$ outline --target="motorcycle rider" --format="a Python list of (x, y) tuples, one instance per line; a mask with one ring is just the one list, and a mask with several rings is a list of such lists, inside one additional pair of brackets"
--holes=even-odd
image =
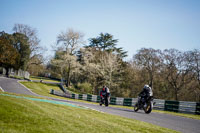
[(110, 98), (110, 91), (108, 87), (104, 86), (103, 87), (100, 93), (101, 103), (103, 103), (103, 98), (108, 98), (108, 102)]
[(143, 88), (142, 93), (141, 91), (139, 95), (141, 98), (141, 102), (144, 104), (152, 95), (153, 97), (153, 92), (151, 87), (149, 85), (145, 85)]

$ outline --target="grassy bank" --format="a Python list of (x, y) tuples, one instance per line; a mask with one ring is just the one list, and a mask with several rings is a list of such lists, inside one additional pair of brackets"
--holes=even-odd
[(60, 90), (59, 86), (55, 84), (50, 84), (35, 82), (19, 82), (28, 88), (35, 93), (40, 94), (38, 95), (49, 96), (54, 96), (50, 94), (50, 90), (52, 89), (56, 90)]
[[(60, 89), (57, 85), (47, 84), (42, 83), (28, 82), (20, 82), (28, 88), (32, 90), (34, 92), (41, 95), (53, 97), (61, 99), (73, 100), (74, 101), (85, 102), (95, 104), (99, 104), (97, 103), (89, 102), (81, 100), (72, 99), (66, 98), (61, 97), (49, 94), (50, 90), (52, 89), (56, 90), (60, 90)], [(186, 114), (173, 112), (165, 111), (153, 110), (153, 112), (160, 113), (167, 113), (167, 114), (179, 116), (184, 117), (195, 119), (199, 119), (200, 121), (200, 115)], [(114, 105), (109, 105), (113, 107), (117, 107), (124, 108), (133, 109), (133, 107), (122, 106)]]
[(30, 80), (33, 80), (40, 81), (41, 79), (46, 82), (51, 82), (60, 83), (60, 81), (49, 78), (43, 77), (32, 76), (31, 75)]
[(103, 132), (109, 133), (136, 132), (155, 132), (159, 133), (163, 132), (166, 133), (171, 132), (175, 132), (175, 131), (157, 126), (143, 122), (135, 120), (125, 118), (113, 115), (106, 114), (88, 109), (83, 109), (71, 107), (63, 105), (58, 105), (54, 104), (35, 101), (24, 99), (20, 99), (12, 97), (0, 95), (0, 122), (1, 132), (15, 133), (28, 132), (46, 132), (50, 133), (57, 132), (67, 132), (72, 133), (70, 132), (81, 133), (86, 132), (90, 133)]

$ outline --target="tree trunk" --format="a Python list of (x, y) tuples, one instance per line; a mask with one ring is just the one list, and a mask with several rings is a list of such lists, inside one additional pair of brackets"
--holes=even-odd
[(112, 72), (110, 72), (109, 75), (109, 89), (111, 87), (112, 77)]
[(153, 80), (154, 76), (153, 76), (152, 72), (149, 72), (150, 82), (149, 81), (149, 85), (153, 90)]
[(178, 88), (175, 88), (175, 100), (178, 101)]
[(65, 86), (69, 87), (70, 85), (70, 70), (71, 72), (70, 68), (70, 64), (69, 67), (67, 75), (67, 85)]
[(6, 69), (6, 75), (8, 78), (9, 74), (9, 68), (8, 67), (4, 68)]
[(151, 79), (149, 85), (153, 90), (153, 79)]

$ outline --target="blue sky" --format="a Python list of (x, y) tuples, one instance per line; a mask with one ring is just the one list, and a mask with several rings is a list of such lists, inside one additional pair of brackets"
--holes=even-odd
[(101, 32), (105, 33), (109, 33), (113, 35), (115, 39), (119, 39), (118, 47), (122, 47), (129, 53), (127, 59), (130, 59), (140, 48), (147, 47), (145, 48), (164, 49), (175, 48), (184, 51), (195, 49), (200, 49), (200, 0), (0, 0), (0, 31), (4, 31), (8, 33), (12, 33), (12, 29), (15, 23), (26, 24), (37, 29), (39, 38), (41, 39), (41, 45), (48, 48), (46, 55), (54, 55), (50, 45), (55, 44), (57, 35), (62, 31), (64, 31), (69, 28), (73, 28), (73, 29), (84, 33), (86, 42), (90, 37), (97, 37)]

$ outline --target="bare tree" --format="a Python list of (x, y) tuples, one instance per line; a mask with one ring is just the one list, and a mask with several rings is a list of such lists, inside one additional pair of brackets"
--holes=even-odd
[(28, 40), (30, 45), (31, 53), (31, 57), (33, 57), (33, 56), (41, 54), (40, 52), (43, 52), (41, 51), (42, 47), (40, 45), (40, 41), (37, 36), (37, 30), (27, 25), (23, 24), (15, 24), (13, 28), (13, 31), (16, 32), (24, 34), (30, 39)]
[(184, 53), (175, 49), (168, 49), (170, 50), (165, 50), (164, 53), (165, 75), (165, 78), (173, 89), (174, 90), (175, 100), (176, 100), (180, 99), (178, 98), (180, 90), (183, 89), (184, 86), (190, 82), (191, 82), (191, 77), (189, 77), (190, 70), (187, 65), (189, 63), (186, 60), (185, 55)]
[(200, 103), (200, 50), (196, 49), (192, 51), (188, 51), (186, 54), (187, 60), (188, 61), (187, 65), (192, 72), (193, 74), (193, 79), (195, 80), (196, 84), (192, 90), (195, 93), (196, 97), (196, 101), (199, 101)]
[(69, 51), (69, 53), (74, 55), (75, 53), (76, 55), (77, 50), (80, 46), (80, 45), (84, 43), (83, 39), (84, 35), (83, 33), (72, 30), (74, 29), (69, 29), (65, 32), (62, 32), (58, 35), (57, 40), (57, 44), (61, 44), (60, 43), (62, 44), (61, 47), (65, 48), (68, 53)]
[(160, 67), (161, 67), (161, 61), (162, 63), (161, 58), (162, 60), (161, 56), (161, 52), (160, 50), (156, 50), (151, 48), (150, 49), (142, 48), (142, 50), (141, 48), (135, 56), (134, 55), (134, 60), (136, 63), (138, 65), (145, 69), (148, 73), (149, 79), (149, 84), (153, 89), (153, 82), (156, 72), (158, 72)]

